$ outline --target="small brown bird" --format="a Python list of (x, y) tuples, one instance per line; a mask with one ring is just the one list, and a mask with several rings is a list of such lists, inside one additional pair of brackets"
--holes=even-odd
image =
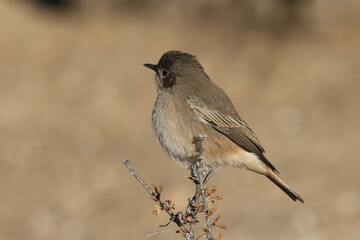
[(279, 173), (264, 155), (264, 150), (255, 134), (244, 120), (238, 114), (230, 99), (223, 90), (213, 83), (195, 57), (189, 54), (173, 50), (164, 53), (157, 65), (149, 64), (143, 64), (156, 72), (157, 97), (152, 114), (152, 124), (159, 142), (166, 153), (183, 167), (190, 168), (197, 160), (194, 156), (194, 138), (200, 133), (208, 136), (203, 143), (203, 159), (215, 168), (226, 165), (242, 168), (264, 175), (279, 187), (294, 201), (298, 200), (304, 204), (304, 200), (280, 177)]

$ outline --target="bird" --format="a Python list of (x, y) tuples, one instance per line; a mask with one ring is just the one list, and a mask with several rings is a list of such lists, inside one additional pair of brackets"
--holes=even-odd
[(171, 50), (163, 54), (157, 64), (143, 64), (155, 72), (157, 95), (152, 114), (152, 125), (158, 141), (165, 152), (181, 166), (189, 169), (199, 160), (194, 155), (195, 140), (199, 133), (207, 136), (202, 144), (204, 150), (202, 155), (203, 159), (215, 169), (224, 166), (231, 166), (249, 170), (267, 177), (290, 197), (294, 201), (298, 200), (304, 204), (303, 199), (281, 178), (279, 173), (272, 163), (264, 155), (264, 149), (255, 133), (239, 115), (227, 94), (210, 79), (195, 56), (181, 51)]

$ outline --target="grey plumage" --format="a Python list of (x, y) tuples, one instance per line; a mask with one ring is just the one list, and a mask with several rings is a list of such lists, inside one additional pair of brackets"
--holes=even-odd
[(157, 97), (152, 115), (152, 122), (155, 133), (163, 150), (181, 165), (188, 168), (197, 161), (193, 156), (195, 149), (194, 138), (199, 132), (208, 136), (204, 142), (204, 159), (216, 168), (225, 165), (229, 165), (247, 169), (265, 175), (277, 185), (293, 199), (304, 202), (302, 198), (294, 191), (279, 177), (279, 173), (264, 155), (264, 150), (255, 134), (248, 125), (238, 114), (231, 101), (224, 91), (211, 81), (200, 64), (194, 56), (178, 51), (169, 51), (162, 56), (157, 65), (149, 64), (144, 64), (156, 72)]

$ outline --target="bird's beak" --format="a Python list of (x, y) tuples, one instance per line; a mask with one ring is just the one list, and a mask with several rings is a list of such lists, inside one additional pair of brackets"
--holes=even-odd
[(151, 64), (146, 63), (145, 65), (144, 63), (144, 66), (149, 68), (156, 72), (157, 68), (157, 65)]

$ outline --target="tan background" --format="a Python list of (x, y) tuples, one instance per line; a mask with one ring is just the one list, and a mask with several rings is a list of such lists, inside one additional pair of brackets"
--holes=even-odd
[(209, 184), (216, 184), (224, 199), (219, 204), (219, 211), (228, 230), (222, 230), (225, 239), (289, 239), (314, 240), (337, 239), (360, 239), (360, 105), (360, 5), (359, 1), (288, 1), (160, 1), (90, 1), (81, 0), (60, 9), (39, 6), (38, 1), (1, 0), (0, 8), (0, 239), (8, 240), (23, 239), (104, 239), (180, 239), (173, 224), (159, 230), (158, 225), (167, 223), (167, 215), (156, 216), (151, 214), (154, 204), (143, 189), (127, 171), (120, 160), (128, 157), (136, 169), (149, 183), (165, 186), (163, 197), (174, 201), (178, 210), (183, 210), (188, 197), (193, 194), (193, 185), (182, 178), (189, 173), (178, 166), (163, 153), (156, 141), (151, 126), (151, 112), (156, 95), (152, 72), (141, 65), (146, 62), (156, 63), (164, 51), (172, 49), (182, 50), (196, 55), (211, 78), (228, 93), (237, 109), (259, 136), (269, 158), (290, 184), (307, 201), (304, 205), (293, 202), (266, 178), (238, 169), (226, 168), (216, 172)]

